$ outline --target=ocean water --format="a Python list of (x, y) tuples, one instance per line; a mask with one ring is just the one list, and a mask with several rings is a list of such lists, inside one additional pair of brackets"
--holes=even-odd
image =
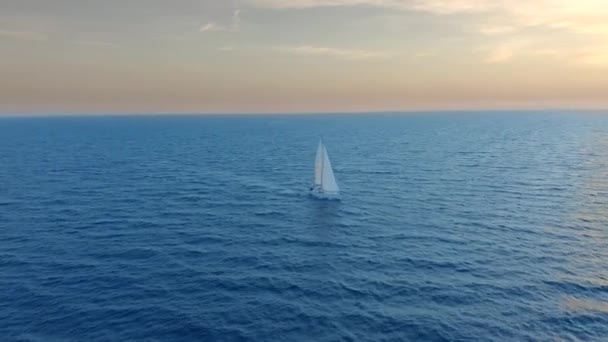
[[(64, 118), (0, 118), (0, 341), (579, 341), (608, 340), (608, 115), (600, 113), (538, 112), (460, 113), (288, 116), (152, 116)], [(312, 180), (314, 156), (319, 135), (323, 135), (342, 193), (341, 202), (316, 200), (306, 195)]]

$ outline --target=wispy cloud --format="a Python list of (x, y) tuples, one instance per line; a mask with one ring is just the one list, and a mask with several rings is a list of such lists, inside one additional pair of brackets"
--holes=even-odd
[(488, 12), (499, 9), (503, 2), (504, 1), (490, 0), (415, 0), (413, 1), (386, 1), (387, 4), (390, 4), (395, 7), (424, 11), (443, 15), (463, 13)]
[(411, 55), (411, 59), (414, 60), (422, 60), (435, 56), (435, 53), (431, 52), (421, 52)]
[(224, 29), (215, 23), (214, 22), (210, 22), (200, 27), (199, 32), (203, 32), (220, 31)]
[(504, 35), (513, 33), (517, 31), (517, 28), (513, 26), (507, 25), (494, 25), (492, 26), (482, 26), (479, 30), (480, 33), (486, 35)]
[(328, 7), (364, 6), (390, 8), (400, 10), (418, 10), (431, 12), (441, 14), (448, 14), (464, 12), (477, 12), (490, 10), (498, 6), (503, 1), (489, 0), (292, 0), (288, 1), (282, 0), (249, 0), (249, 2), (261, 7), (280, 9), (299, 8)]
[(280, 0), (249, 0), (249, 2), (257, 6), (269, 8), (281, 9), (298, 8), (328, 7), (343, 6), (352, 6), (364, 4), (375, 3), (375, 5), (382, 5), (383, 1), (349, 0), (292, 0), (288, 1)]
[(229, 51), (233, 51), (237, 50), (237, 48), (233, 46), (222, 46), (217, 48), (218, 51), (223, 51), (227, 52)]
[(114, 48), (112, 47), (117, 47), (120, 45), (113, 43), (104, 41), (90, 40), (79, 40), (74, 42), (76, 43), (76, 44), (85, 46), (100, 47), (107, 47)]
[(232, 32), (236, 32), (240, 30), (241, 22), (240, 11), (238, 9), (234, 11), (229, 25), (221, 25), (215, 22), (209, 22), (203, 25), (199, 28), (199, 32), (216, 32), (221, 31)]
[(321, 7), (342, 7), (365, 6), (410, 11), (422, 11), (440, 15), (449, 15), (467, 13), (485, 13), (492, 16), (495, 20), (502, 23), (510, 22), (501, 27), (497, 26), (485, 30), (485, 33), (503, 33), (507, 26), (512, 26), (509, 30), (518, 26), (526, 27), (535, 26), (564, 29), (580, 33), (608, 35), (608, 1), (602, 0), (581, 0), (573, 1), (551, 0), (395, 0), (257, 0), (246, 0), (251, 4), (261, 7), (277, 9), (289, 9)]
[(43, 40), (47, 40), (47, 35), (39, 32), (24, 31), (4, 30), (0, 29), (0, 38), (4, 37), (5, 38), (17, 39), (34, 40), (42, 41)]
[(327, 47), (322, 47), (306, 45), (304, 46), (278, 46), (274, 48), (275, 50), (286, 53), (298, 55), (328, 57), (349, 60), (365, 60), (383, 58), (388, 57), (390, 54), (384, 51), (380, 51), (356, 49), (347, 49)]
[(533, 39), (523, 39), (516, 39), (502, 43), (494, 47), (481, 49), (481, 52), (485, 54), (483, 61), (490, 64), (502, 64), (511, 62), (518, 58), (526, 57), (533, 58), (541, 58), (546, 61), (550, 60), (572, 65), (598, 67), (608, 67), (608, 49), (605, 48), (606, 44), (592, 47), (583, 46), (573, 47), (566, 49), (555, 47), (550, 44), (544, 46), (539, 44)]
[(584, 50), (580, 52), (577, 62), (584, 65), (603, 67), (608, 67), (608, 48), (595, 47), (593, 48), (589, 48)]
[(232, 26), (233, 30), (237, 31), (240, 30), (241, 22), (240, 10), (238, 9), (234, 11), (232, 19)]
[(490, 50), (486, 57), (484, 58), (484, 62), (493, 64), (506, 62), (510, 60), (514, 57), (516, 53), (513, 47), (505, 45), (503, 45)]

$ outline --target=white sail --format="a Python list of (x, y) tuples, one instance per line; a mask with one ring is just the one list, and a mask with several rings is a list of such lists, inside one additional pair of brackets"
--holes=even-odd
[(319, 142), (316, 155), (315, 162), (315, 174), (314, 185), (317, 187), (321, 187), (322, 183), (322, 176), (323, 162), (324, 156), (323, 158), (324, 152), (325, 150), (321, 139)]
[(335, 179), (329, 158), (324, 144), (321, 138), (318, 145), (315, 161), (315, 176), (314, 185), (311, 190), (311, 194), (320, 197), (338, 198), (337, 197), (339, 193), (339, 188)]
[(334, 175), (328, 155), (324, 145), (323, 148), (323, 154), (324, 160), (323, 158), (322, 178), (321, 187), (324, 193), (331, 194), (337, 194), (339, 191), (339, 189), (336, 181)]

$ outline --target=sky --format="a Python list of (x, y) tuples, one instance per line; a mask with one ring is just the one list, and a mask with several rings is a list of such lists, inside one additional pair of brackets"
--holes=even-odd
[(0, 113), (181, 113), (324, 112), (477, 109), (608, 108), (608, 0), (202, 0), (0, 0)]

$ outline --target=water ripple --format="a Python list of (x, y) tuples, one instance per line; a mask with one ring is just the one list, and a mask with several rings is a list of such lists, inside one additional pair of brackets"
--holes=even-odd
[[(605, 116), (554, 113), (470, 114), (433, 115), (322, 116), (60, 118), (0, 119), (0, 323), (0, 341), (405, 341), (553, 341), (604, 340), (608, 333), (608, 120)], [(324, 134), (343, 194), (342, 202), (315, 201), (307, 196), (317, 135)]]

